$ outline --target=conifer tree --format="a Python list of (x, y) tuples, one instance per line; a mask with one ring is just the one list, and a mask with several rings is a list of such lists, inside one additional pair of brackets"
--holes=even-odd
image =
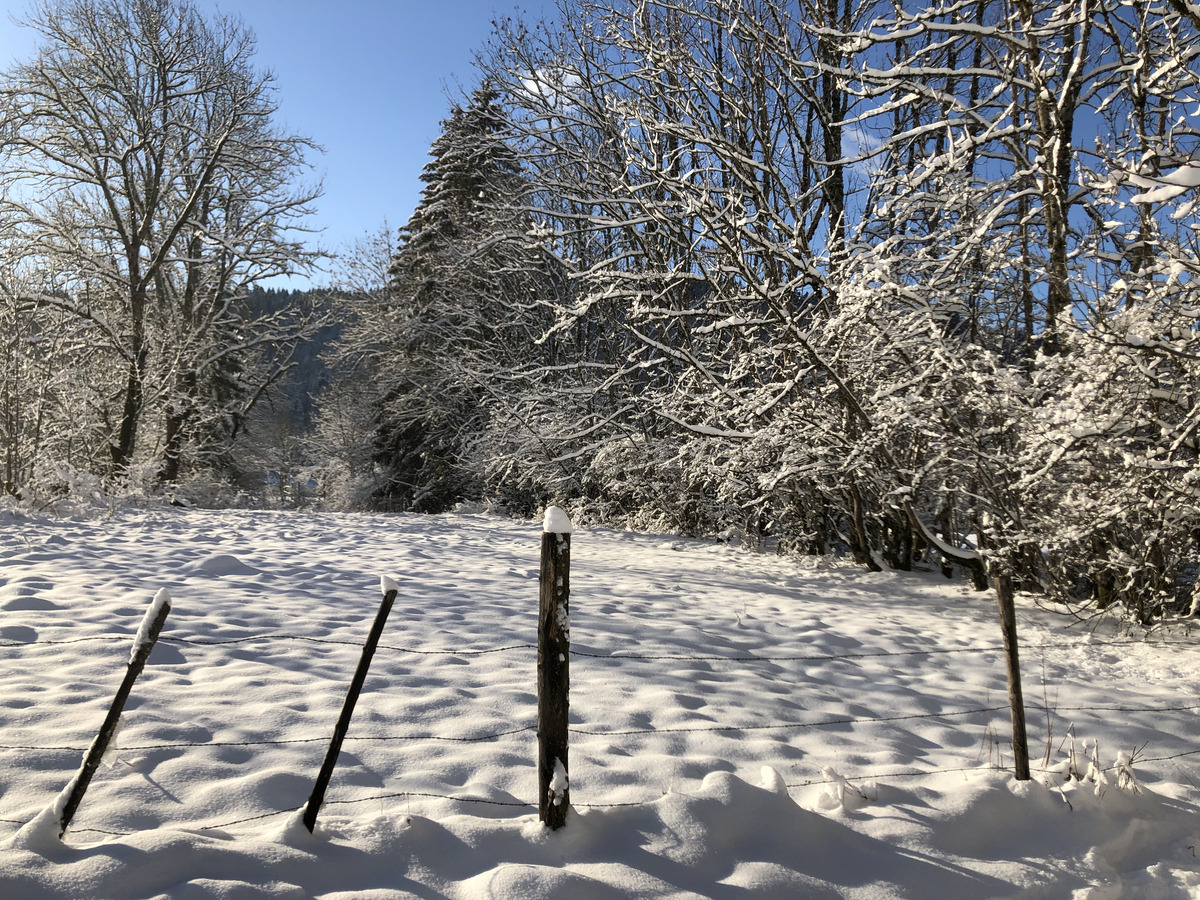
[(464, 105), (455, 105), (430, 151), (431, 159), (422, 173), (423, 197), (401, 233), (389, 274), (389, 285), (380, 324), (385, 349), (380, 372), (385, 381), (376, 437), (377, 459), (389, 473), (384, 491), (387, 505), (424, 511), (437, 510), (480, 492), (478, 467), (467, 461), (488, 424), (488, 378), (511, 357), (511, 345), (521, 343), (521, 306), (535, 291), (538, 263), (527, 250), (527, 216), (520, 206), (526, 189), (518, 156), (506, 142), (507, 125), (496, 103), (497, 93), (485, 82)]

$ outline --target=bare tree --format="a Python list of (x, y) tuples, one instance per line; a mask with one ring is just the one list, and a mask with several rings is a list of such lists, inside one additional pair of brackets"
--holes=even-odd
[[(143, 443), (163, 454), (162, 475), (176, 476), (181, 443), (196, 419), (199, 398), (215, 396), (208, 381), (223, 367), (232, 396), (219, 413), (229, 430), (280, 365), (270, 363), (251, 376), (267, 349), (296, 338), (298, 322), (257, 314), (242, 303), (247, 286), (266, 277), (305, 270), (314, 258), (288, 230), (304, 217), (319, 190), (293, 187), (305, 169), (305, 153), (314, 146), (302, 137), (278, 132), (270, 121), (277, 109), (271, 75), (253, 68), (254, 35), (229, 18), (205, 19), (189, 0), (67, 0), (37, 4), (27, 23), (43, 40), (34, 60), (14, 66), (0, 81), (0, 167), (4, 210), (22, 236), (27, 256), (56, 259), (67, 266), (65, 292), (42, 300), (91, 323), (121, 361), (122, 374), (112, 388), (111, 468), (125, 475)], [(141, 440), (148, 409), (163, 411), (164, 436)]]
[[(1195, 552), (1194, 524), (1176, 501), (1191, 489), (1181, 478), (1196, 453), (1193, 389), (1196, 133), (1184, 99), (1196, 96), (1193, 3), (1130, 5), (1107, 0), (1065, 5), (1047, 0), (940, 2), (680, 0), (563, 1), (555, 27), (502, 27), (481, 61), (508, 104), (530, 174), (535, 220), (571, 278), (552, 329), (563, 353), (525, 375), (526, 417), (576, 474), (582, 494), (636, 519), (648, 505), (680, 512), (657, 526), (710, 530), (756, 519), (815, 549), (842, 540), (863, 563), (906, 566), (923, 545), (898, 498), (906, 498), (947, 544), (977, 547), (1007, 584), (1040, 585), (1063, 597), (1094, 576), (1107, 597), (1161, 596)], [(1141, 559), (1120, 548), (1147, 546)], [(1058, 524), (1076, 522), (1068, 539)]]

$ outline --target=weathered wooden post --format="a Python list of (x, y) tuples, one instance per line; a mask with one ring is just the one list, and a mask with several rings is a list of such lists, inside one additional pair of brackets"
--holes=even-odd
[(58, 835), (63, 836), (108, 748), (133, 685), (144, 668), (171, 608), (170, 596), (165, 589), (161, 589), (155, 596), (142, 621), (135, 639), (124, 678), (112, 702), (100, 730), (86, 754), (79, 771), (65, 790), (58, 818)]
[[(993, 573), (1006, 662), (1013, 736), (1014, 774), (1017, 780), (1030, 780), (1029, 754), (1019, 659), (1014, 591), (1011, 574), (1003, 564), (993, 563)], [(976, 590), (986, 590), (988, 585), (987, 567), (980, 551), (955, 548), (946, 544), (927, 528), (916, 513), (910, 501), (906, 499), (903, 505), (911, 525), (930, 546), (939, 550), (943, 558), (968, 567)]]
[(1014, 772), (1016, 780), (1029, 780), (1031, 776), (1024, 704), (1020, 670), (1014, 592), (1011, 575), (1006, 569), (993, 573), (1006, 659), (1013, 738), (1014, 762)]
[(388, 616), (398, 593), (398, 586), (390, 578), (382, 577), (381, 586), (384, 596), (361, 654), (359, 663), (350, 685), (328, 749), (311, 794), (305, 805), (302, 822), (310, 833), (314, 831), (315, 823), (347, 732), (358, 697), (364, 685), (372, 659)]
[(539, 589), (538, 670), (538, 738), (539, 812), (541, 822), (553, 830), (565, 825), (569, 802), (568, 747), (569, 644), (569, 586), (570, 548), (572, 525), (566, 513), (557, 506), (546, 510), (543, 528)]

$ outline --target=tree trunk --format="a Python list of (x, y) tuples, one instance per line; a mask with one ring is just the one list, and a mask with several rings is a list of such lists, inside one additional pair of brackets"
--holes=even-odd
[(133, 459), (138, 429), (144, 402), (143, 385), (143, 374), (148, 355), (146, 349), (140, 346), (140, 342), (129, 365), (124, 393), (124, 401), (117, 442), (111, 447), (111, 456), (113, 467), (113, 474), (119, 477), (126, 476)]
[(186, 415), (177, 404), (172, 404), (166, 413), (163, 457), (158, 477), (160, 482), (165, 484), (175, 482), (178, 478), (180, 470), (180, 464)]
[(944, 540), (940, 540), (928, 529), (912, 507), (911, 501), (906, 500), (904, 504), (905, 513), (911, 526), (927, 543), (941, 554), (944, 560), (967, 568), (971, 575), (974, 591), (985, 591), (988, 587), (988, 579), (984, 562), (979, 553), (974, 550), (965, 550), (953, 547)]
[(196, 391), (197, 378), (195, 373), (188, 373), (177, 380), (175, 387), (175, 396), (168, 405), (165, 421), (163, 460), (158, 475), (160, 483), (172, 483), (178, 479), (181, 467), (181, 460), (187, 435), (187, 426), (192, 413), (192, 400)]
[(866, 566), (870, 571), (881, 571), (881, 567), (875, 560), (871, 551), (866, 529), (862, 497), (856, 484), (850, 487), (851, 513), (849, 526), (850, 548), (853, 561), (857, 564)]

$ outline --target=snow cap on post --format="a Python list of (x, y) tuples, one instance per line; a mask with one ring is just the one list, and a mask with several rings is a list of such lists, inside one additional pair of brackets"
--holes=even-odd
[(380, 583), (381, 591), (385, 596), (390, 592), (399, 593), (399, 586), (395, 580), (385, 575), (381, 576)]
[(169, 611), (171, 607), (171, 597), (165, 588), (158, 591), (144, 616), (134, 641), (130, 654), (129, 660), (131, 664), (144, 646), (153, 643), (151, 636), (154, 623), (158, 618), (164, 606)]
[(551, 506), (546, 509), (543, 525), (543, 530), (546, 533), (559, 534), (572, 534), (572, 524), (566, 512), (556, 506)]

